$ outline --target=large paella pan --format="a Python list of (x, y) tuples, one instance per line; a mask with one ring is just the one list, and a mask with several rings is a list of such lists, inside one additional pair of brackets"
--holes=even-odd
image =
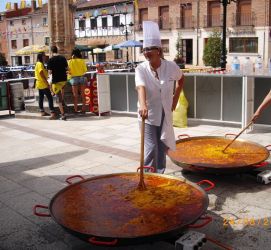
[(38, 211), (45, 206), (37, 205), (34, 208), (34, 214), (41, 216), (50, 216), (59, 224), (71, 233), (93, 244), (108, 245), (112, 245), (135, 244), (143, 242), (167, 238), (177, 235), (184, 228), (198, 220), (206, 211), (208, 204), (208, 198), (204, 190), (197, 185), (183, 179), (157, 174), (151, 174), (149, 173), (145, 175), (146, 190), (141, 191), (137, 189), (139, 176), (138, 173), (121, 173), (94, 177), (74, 183), (58, 192), (51, 200), (49, 207), (49, 214), (45, 214)]
[(231, 142), (231, 139), (215, 136), (203, 136), (199, 137), (190, 137), (178, 140), (176, 143), (176, 151), (169, 151), (168, 154), (172, 161), (185, 169), (192, 170), (192, 169), (203, 170), (207, 172), (219, 173), (220, 172), (237, 172), (246, 171), (254, 168), (258, 164), (266, 160), (269, 156), (269, 152), (267, 148), (259, 144), (241, 139), (238, 139), (228, 148), (223, 153), (223, 149)]

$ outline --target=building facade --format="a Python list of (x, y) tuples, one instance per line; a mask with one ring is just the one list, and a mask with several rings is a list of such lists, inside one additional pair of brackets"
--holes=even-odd
[[(129, 54), (124, 52), (128, 49), (114, 49), (114, 45), (121, 43), (126, 40), (134, 39), (134, 6), (133, 1), (111, 1), (107, 0), (103, 1), (93, 0), (88, 2), (80, 3), (77, 6), (75, 17), (75, 26), (76, 44), (85, 45), (92, 47), (95, 55), (94, 60), (98, 62), (101, 61), (125, 61), (134, 58), (133, 50), (128, 48)], [(98, 51), (99, 48), (103, 50)], [(110, 45), (113, 45), (111, 48)]]
[[(183, 57), (186, 64), (197, 65), (204, 65), (202, 58), (206, 42), (214, 30), (222, 32), (223, 24), (223, 4), (218, 0), (150, 0), (138, 0), (138, 7), (135, 12), (136, 31), (135, 35), (137, 40), (143, 40), (142, 29), (142, 22), (145, 20), (152, 20), (158, 22), (160, 29), (165, 58), (171, 60), (177, 55), (176, 44), (179, 35), (181, 40)], [(258, 55), (261, 55), (267, 67), (268, 58), (271, 56), (270, 47), (270, 38), (271, 34), (270, 29), (270, 0), (239, 0), (236, 2), (231, 2), (227, 7), (227, 34), (226, 38), (228, 67), (235, 56), (239, 56), (241, 62), (248, 56), (255, 60)], [(139, 53), (139, 58), (143, 60), (143, 55)]]
[(18, 6), (18, 3), (14, 3), (14, 7), (5, 12), (6, 22), (6, 33), (4, 37), (6, 37), (7, 51), (7, 59), (10, 65), (14, 66), (21, 65), (27, 65), (32, 64), (36, 62), (36, 55), (17, 55), (16, 52), (22, 48), (27, 46), (36, 44), (37, 45), (49, 44), (48, 39), (49, 39), (48, 28), (48, 8), (47, 4), (40, 7), (37, 7), (35, 0), (31, 1), (31, 6)]
[(0, 53), (4, 54), (5, 57), (8, 62), (8, 42), (7, 29), (7, 25), (6, 16), (4, 12), (2, 13), (0, 13), (0, 41), (1, 39), (0, 46)]
[[(134, 39), (138, 41), (143, 41), (142, 23), (145, 19), (157, 22), (160, 28), (165, 59), (173, 60), (177, 54), (176, 43), (180, 38), (182, 55), (186, 64), (203, 66), (203, 53), (207, 40), (215, 30), (222, 32), (223, 24), (223, 6), (219, 0), (137, 0), (107, 0), (101, 1), (97, 0), (85, 1), (61, 0), (63, 1), (50, 0), (48, 5), (55, 6), (54, 11), (46, 5), (41, 8), (36, 8), (34, 0), (32, 6), (19, 9), (15, 4), (13, 10), (2, 13), (0, 21), (1, 38), (7, 40), (7, 46), (1, 43), (2, 51), (7, 51), (7, 59), (11, 65), (34, 63), (33, 56), (17, 57), (15, 51), (29, 44), (55, 44), (63, 47), (67, 51), (71, 50), (73, 44), (72, 39), (76, 39), (76, 44), (89, 46), (95, 50), (94, 57), (89, 56), (89, 61), (124, 61), (128, 60), (143, 61), (144, 57), (139, 48), (131, 49), (114, 49), (114, 45), (124, 41)], [(270, 18), (271, 0), (239, 0), (235, 2), (231, 1), (227, 7), (227, 14), (226, 37), (228, 68), (236, 55), (242, 63), (248, 55), (254, 62), (258, 55), (262, 56), (265, 66), (269, 63), (267, 59), (271, 57), (271, 24)], [(60, 22), (61, 12), (65, 18)], [(68, 49), (67, 44), (70, 44)]]

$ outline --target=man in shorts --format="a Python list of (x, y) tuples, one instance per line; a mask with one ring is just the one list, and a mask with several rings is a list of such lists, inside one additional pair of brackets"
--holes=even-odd
[(58, 54), (58, 49), (55, 45), (51, 47), (51, 53), (52, 51), (53, 55), (49, 60), (47, 66), (48, 71), (49, 69), (49, 74), (52, 75), (51, 91), (57, 96), (58, 100), (59, 108), (61, 113), (60, 120), (66, 120), (66, 118), (64, 110), (64, 104), (65, 106), (64, 99), (64, 88), (66, 84), (67, 80), (67, 70), (68, 66), (67, 61), (65, 57)]

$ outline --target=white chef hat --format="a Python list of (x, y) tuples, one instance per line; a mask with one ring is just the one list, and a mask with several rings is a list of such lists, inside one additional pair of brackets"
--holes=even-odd
[(162, 47), (159, 28), (157, 23), (150, 21), (143, 21), (143, 48), (150, 47)]

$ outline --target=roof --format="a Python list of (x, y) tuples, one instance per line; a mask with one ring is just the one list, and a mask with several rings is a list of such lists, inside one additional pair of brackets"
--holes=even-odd
[(92, 8), (103, 6), (110, 6), (116, 4), (127, 3), (131, 3), (134, 1), (124, 0), (106, 0), (100, 1), (102, 0), (92, 0), (83, 3), (79, 3), (75, 6), (77, 6), (77, 10), (81, 9), (90, 8), (94, 7)]
[(31, 6), (26, 8), (14, 10), (6, 11), (6, 18), (11, 18), (25, 16), (31, 12), (32, 10)]
[(34, 14), (37, 14), (48, 13), (48, 3), (44, 3), (46, 4), (43, 4), (41, 8), (34, 9), (36, 10), (32, 13)]

